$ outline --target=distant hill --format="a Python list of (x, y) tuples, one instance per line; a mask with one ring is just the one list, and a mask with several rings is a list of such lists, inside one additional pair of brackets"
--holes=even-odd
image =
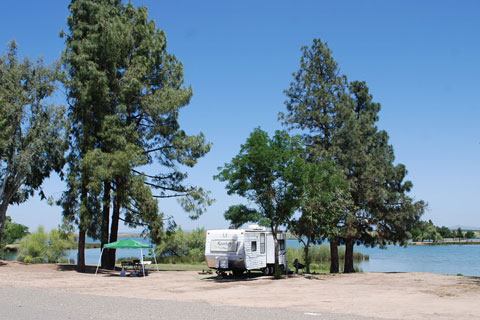
[(458, 230), (456, 229), (460, 228), (464, 231), (466, 231), (470, 230), (475, 231), (480, 230), (480, 227), (466, 226), (460, 225), (456, 225), (449, 228), (452, 230)]

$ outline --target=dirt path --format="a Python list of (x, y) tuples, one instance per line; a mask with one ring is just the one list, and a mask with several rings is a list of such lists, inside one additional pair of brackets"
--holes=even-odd
[(46, 265), (28, 265), (16, 262), (0, 263), (0, 287), (25, 288), (50, 288), (66, 292), (115, 297), (126, 297), (172, 301), (188, 301), (203, 302), (214, 305), (279, 308), (316, 312), (322, 312), (346, 314), (394, 319), (480, 319), (480, 310), (477, 306), (480, 300), (480, 279), (475, 278), (422, 273), (364, 273), (341, 275), (294, 276), (281, 280), (273, 280), (269, 277), (249, 277), (237, 280), (229, 279), (223, 280), (189, 271), (170, 271), (152, 272), (147, 278), (119, 277), (118, 272), (93, 275), (94, 268), (90, 268), (88, 273), (78, 273), (68, 266)]

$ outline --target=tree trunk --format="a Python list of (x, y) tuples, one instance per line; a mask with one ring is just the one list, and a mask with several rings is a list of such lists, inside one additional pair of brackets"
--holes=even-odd
[(351, 273), (355, 272), (354, 267), (353, 254), (354, 242), (356, 242), (352, 239), (347, 239), (346, 243), (345, 258), (344, 273)]
[(85, 181), (86, 177), (86, 173), (82, 172), (83, 176), (81, 186), (81, 204), (84, 208), (84, 210), (80, 209), (79, 220), (79, 237), (78, 242), (77, 265), (77, 272), (86, 272), (85, 257), (85, 248), (86, 228), (87, 230), (85, 219), (85, 215), (88, 211), (88, 204), (87, 206), (88, 201), (87, 196), (88, 198), (88, 191), (86, 187), (86, 183)]
[(0, 206), (0, 249), (2, 249), (1, 243), (2, 245), (2, 240), (3, 232), (5, 227), (6, 221), (6, 214), (8, 206), (8, 203), (2, 202)]
[(330, 273), (334, 274), (335, 273), (339, 273), (339, 263), (338, 250), (338, 246), (337, 239), (330, 239)]
[(85, 240), (86, 234), (85, 227), (81, 226), (83, 225), (82, 221), (80, 221), (79, 234), (78, 246), (77, 267), (77, 271), (80, 272), (84, 272), (86, 271), (85, 258)]
[[(273, 234), (274, 242), (275, 251), (274, 249), (275, 258), (274, 275), (275, 278), (280, 278), (281, 276), (281, 272), (280, 272), (278, 255), (279, 251), (277, 236), (277, 234)], [(267, 241), (265, 238), (265, 248), (266, 246)]]
[[(113, 203), (113, 209), (111, 226), (110, 235), (110, 243), (113, 242), (117, 241), (118, 237), (118, 229), (120, 210), (120, 203), (118, 193), (118, 189), (119, 187), (117, 185), (117, 195), (115, 195)], [(107, 255), (106, 266), (107, 269), (113, 270), (115, 266), (115, 257), (116, 249), (108, 249), (106, 252)]]
[(308, 239), (306, 244), (304, 248), (305, 260), (305, 270), (308, 275), (310, 272), (310, 260), (309, 253), (310, 239)]
[[(110, 209), (110, 196), (111, 186), (110, 182), (105, 182), (104, 185), (103, 211), (102, 229), (101, 240), (101, 249), (103, 249), (104, 245), (109, 242), (109, 227)], [(106, 269), (108, 258), (106, 254), (103, 254), (101, 261), (101, 267)]]

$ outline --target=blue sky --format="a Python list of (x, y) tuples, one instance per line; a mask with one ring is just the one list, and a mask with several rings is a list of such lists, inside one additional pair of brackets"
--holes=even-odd
[[(405, 164), (409, 172), (408, 178), (415, 184), (411, 196), (429, 202), (429, 208), (423, 217), (441, 225), (459, 225), (480, 226), (479, 198), (480, 170), (478, 165), (480, 156), (480, 138), (478, 126), (480, 111), (477, 95), (480, 79), (480, 44), (478, 40), (480, 33), (480, 1), (184, 1), (160, 1), (134, 0), (133, 4), (147, 6), (158, 27), (166, 32), (169, 50), (184, 63), (185, 83), (193, 87), (194, 95), (190, 105), (181, 112), (180, 123), (191, 135), (202, 131), (214, 145), (211, 152), (189, 171), (190, 183), (207, 188), (217, 200), (198, 221), (190, 221), (174, 201), (160, 203), (160, 210), (175, 217), (176, 222), (187, 230), (197, 227), (222, 228), (228, 225), (223, 218), (223, 211), (242, 200), (227, 195), (223, 183), (212, 180), (218, 168), (235, 156), (253, 128), (260, 126), (270, 132), (283, 127), (277, 120), (278, 112), (285, 111), (283, 90), (288, 88), (294, 72), (299, 69), (300, 47), (311, 44), (313, 38), (319, 38), (328, 43), (342, 71), (349, 79), (366, 81), (376, 102), (383, 104), (378, 127), (387, 131), (398, 162)], [(58, 58), (64, 45), (58, 34), (66, 25), (68, 1), (5, 1), (0, 3), (0, 42), (3, 52), (11, 39), (18, 41), (20, 54), (34, 58), (43, 56), (47, 62)], [(60, 223), (61, 210), (35, 199), (24, 204), (10, 207), (8, 213), (13, 219), (34, 229), (40, 224), (52, 229)], [(45, 182), (46, 193), (58, 197), (64, 187), (57, 177)]]

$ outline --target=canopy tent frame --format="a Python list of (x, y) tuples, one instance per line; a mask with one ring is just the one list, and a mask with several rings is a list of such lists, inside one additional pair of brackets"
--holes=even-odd
[[(104, 245), (104, 246), (101, 251), (97, 265), (95, 275), (97, 275), (102, 256), (105, 249), (116, 249), (120, 248), (125, 249), (140, 249), (140, 259), (142, 267), (143, 277), (145, 277), (145, 266), (143, 258), (143, 248), (152, 248), (148, 245), (144, 245), (137, 241), (129, 239), (124, 239), (126, 240), (121, 240)], [(158, 265), (155, 254), (153, 254), (157, 271), (159, 271)]]

